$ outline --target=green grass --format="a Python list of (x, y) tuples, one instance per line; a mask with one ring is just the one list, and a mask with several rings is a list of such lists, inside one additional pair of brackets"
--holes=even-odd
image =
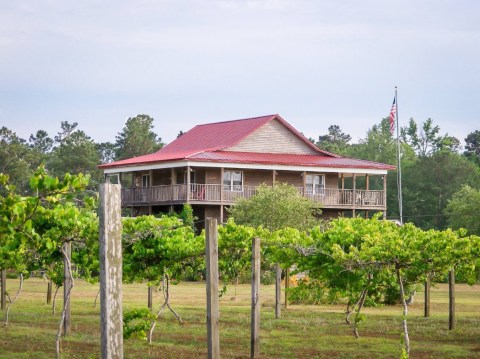
[[(261, 358), (399, 358), (401, 351), (401, 306), (393, 306), (365, 309), (366, 319), (360, 326), (360, 337), (357, 341), (353, 336), (350, 326), (344, 324), (344, 307), (329, 305), (313, 306), (291, 305), (282, 310), (282, 319), (274, 320), (274, 286), (262, 286), (261, 291)], [(480, 358), (480, 286), (456, 285), (457, 329), (448, 331), (448, 294), (446, 285), (439, 285), (432, 289), (431, 318), (423, 318), (423, 293), (417, 293), (415, 303), (409, 307), (409, 324), (412, 358)], [(124, 342), (125, 358), (188, 358), (207, 357), (206, 336), (205, 283), (182, 283), (171, 287), (171, 304), (185, 322), (181, 326), (169, 311), (163, 313), (155, 331), (154, 342), (151, 346), (137, 339), (129, 339)], [(57, 313), (53, 316), (51, 307), (45, 304), (47, 284), (40, 279), (32, 278), (25, 282), (24, 289), (17, 302), (11, 307), (9, 327), (0, 327), (0, 358), (55, 358), (55, 338), (62, 305), (62, 292), (57, 297)], [(99, 305), (92, 307), (99, 285), (91, 285), (76, 279), (72, 301), (72, 335), (62, 341), (63, 358), (99, 358), (100, 346), (99, 317)], [(232, 300), (233, 288), (220, 300), (220, 342), (222, 358), (248, 358), (250, 351), (250, 289), (246, 284), (238, 287), (236, 299)], [(124, 308), (129, 309), (147, 306), (147, 286), (142, 284), (124, 285)], [(18, 284), (17, 280), (9, 279), (7, 285), (12, 297)], [(161, 293), (156, 293), (155, 304), (159, 307), (162, 297)]]

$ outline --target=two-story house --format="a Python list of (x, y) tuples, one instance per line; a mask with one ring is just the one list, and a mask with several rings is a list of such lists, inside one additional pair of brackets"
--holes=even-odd
[(222, 222), (226, 217), (225, 208), (234, 204), (235, 198), (252, 196), (260, 184), (272, 185), (276, 182), (286, 182), (298, 188), (299, 193), (323, 204), (323, 215), (333, 217), (346, 212), (354, 215), (360, 211), (386, 211), (386, 191), (387, 171), (396, 168), (390, 165), (368, 161), (342, 157), (319, 149), (279, 115), (260, 117), (198, 125), (155, 153), (101, 165), (106, 177), (116, 177), (124, 183), (126, 178), (132, 186), (122, 189), (122, 207), (132, 208), (133, 214), (146, 214), (179, 210), (185, 202), (191, 204), (195, 214), (201, 221), (208, 217), (216, 217)]

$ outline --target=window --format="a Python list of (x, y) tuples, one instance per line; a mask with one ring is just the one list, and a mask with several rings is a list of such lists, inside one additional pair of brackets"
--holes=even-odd
[(311, 194), (324, 194), (325, 183), (324, 179), (324, 175), (314, 174), (307, 174), (306, 177), (306, 193)]
[(143, 174), (142, 177), (142, 186), (145, 187), (149, 187), (150, 185), (150, 175), (148, 174)]
[(239, 171), (224, 171), (223, 180), (223, 189), (229, 191), (243, 191), (243, 172)]

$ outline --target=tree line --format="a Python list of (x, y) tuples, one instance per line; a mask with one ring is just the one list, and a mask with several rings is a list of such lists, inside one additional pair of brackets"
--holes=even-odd
[[(480, 216), (480, 129), (467, 135), (463, 149), (460, 140), (447, 134), (442, 134), (439, 126), (434, 124), (433, 120), (429, 118), (421, 124), (411, 118), (408, 125), (400, 129), (400, 142), (404, 222), (410, 222), (423, 229), (444, 229), (450, 227), (457, 228), (464, 227), (472, 233), (480, 234), (480, 226), (474, 218)], [(317, 140), (310, 138), (319, 148), (347, 157), (357, 158), (396, 165), (396, 155), (397, 145), (396, 138), (391, 133), (387, 117), (367, 130), (366, 136), (354, 144), (350, 135), (343, 132), (338, 125), (329, 126), (327, 134), (319, 136)], [(389, 218), (399, 218), (397, 175), (396, 171), (391, 171), (387, 185), (387, 214)]]
[[(403, 185), (403, 210), (405, 222), (410, 222), (423, 229), (455, 227), (465, 227), (472, 233), (480, 233), (480, 226), (474, 218), (480, 214), (480, 129), (467, 135), (463, 148), (460, 140), (447, 134), (442, 134), (440, 128), (430, 118), (421, 124), (411, 118), (407, 127), (400, 128), (401, 158)], [(44, 130), (40, 129), (27, 139), (20, 138), (15, 132), (5, 127), (0, 128), (0, 173), (8, 174), (11, 182), (27, 194), (29, 190), (28, 179), (40, 164), (44, 164), (49, 174), (60, 177), (67, 173), (90, 173), (90, 189), (96, 189), (98, 184), (103, 181), (102, 172), (96, 167), (101, 164), (154, 152), (163, 146), (161, 137), (153, 131), (153, 118), (147, 115), (140, 114), (127, 119), (123, 128), (115, 137), (114, 141), (97, 143), (74, 122), (62, 121), (58, 133), (52, 137)], [(396, 139), (390, 132), (387, 117), (367, 130), (366, 135), (356, 142), (337, 125), (331, 125), (326, 134), (309, 139), (321, 149), (344, 156), (392, 164), (396, 164)], [(387, 185), (387, 205), (389, 218), (399, 218), (397, 192), (396, 173), (392, 170)], [(381, 185), (380, 181), (371, 183), (372, 187)]]
[(9, 174), (10, 182), (27, 194), (30, 188), (28, 180), (40, 165), (44, 165), (50, 175), (62, 177), (67, 173), (90, 173), (90, 187), (95, 190), (103, 180), (101, 171), (96, 167), (100, 164), (120, 160), (154, 152), (160, 149), (164, 145), (161, 139), (153, 130), (153, 118), (147, 115), (141, 114), (127, 119), (123, 128), (115, 137), (115, 141), (109, 142), (96, 142), (80, 128), (77, 122), (71, 123), (67, 121), (61, 121), (58, 133), (53, 137), (41, 128), (31, 135), (27, 140), (20, 137), (13, 131), (5, 127), (0, 128), (0, 173)]

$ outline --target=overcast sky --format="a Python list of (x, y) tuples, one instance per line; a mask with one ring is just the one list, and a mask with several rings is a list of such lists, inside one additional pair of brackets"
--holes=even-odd
[(262, 0), (254, 1), (226, 0), (181, 1), (139, 0), (132, 1), (0, 0), (0, 126), (6, 126), (24, 138), (40, 129), (47, 130), (52, 137), (58, 132), (61, 121), (78, 122), (80, 128), (96, 141), (114, 141), (126, 118), (145, 113), (155, 118), (155, 131), (167, 142), (172, 141), (180, 130), (186, 131), (197, 124), (229, 120), (278, 113), (309, 138), (325, 134), (329, 125), (336, 124), (356, 140), (365, 136), (367, 129), (388, 115), (394, 95), (394, 88), (398, 85), (399, 119), (404, 126), (411, 117), (421, 122), (430, 117), (442, 130), (463, 140), (469, 132), (480, 129), (478, 92), (480, 87), (480, 0), (391, 1), (387, 0), (340, 1)]

